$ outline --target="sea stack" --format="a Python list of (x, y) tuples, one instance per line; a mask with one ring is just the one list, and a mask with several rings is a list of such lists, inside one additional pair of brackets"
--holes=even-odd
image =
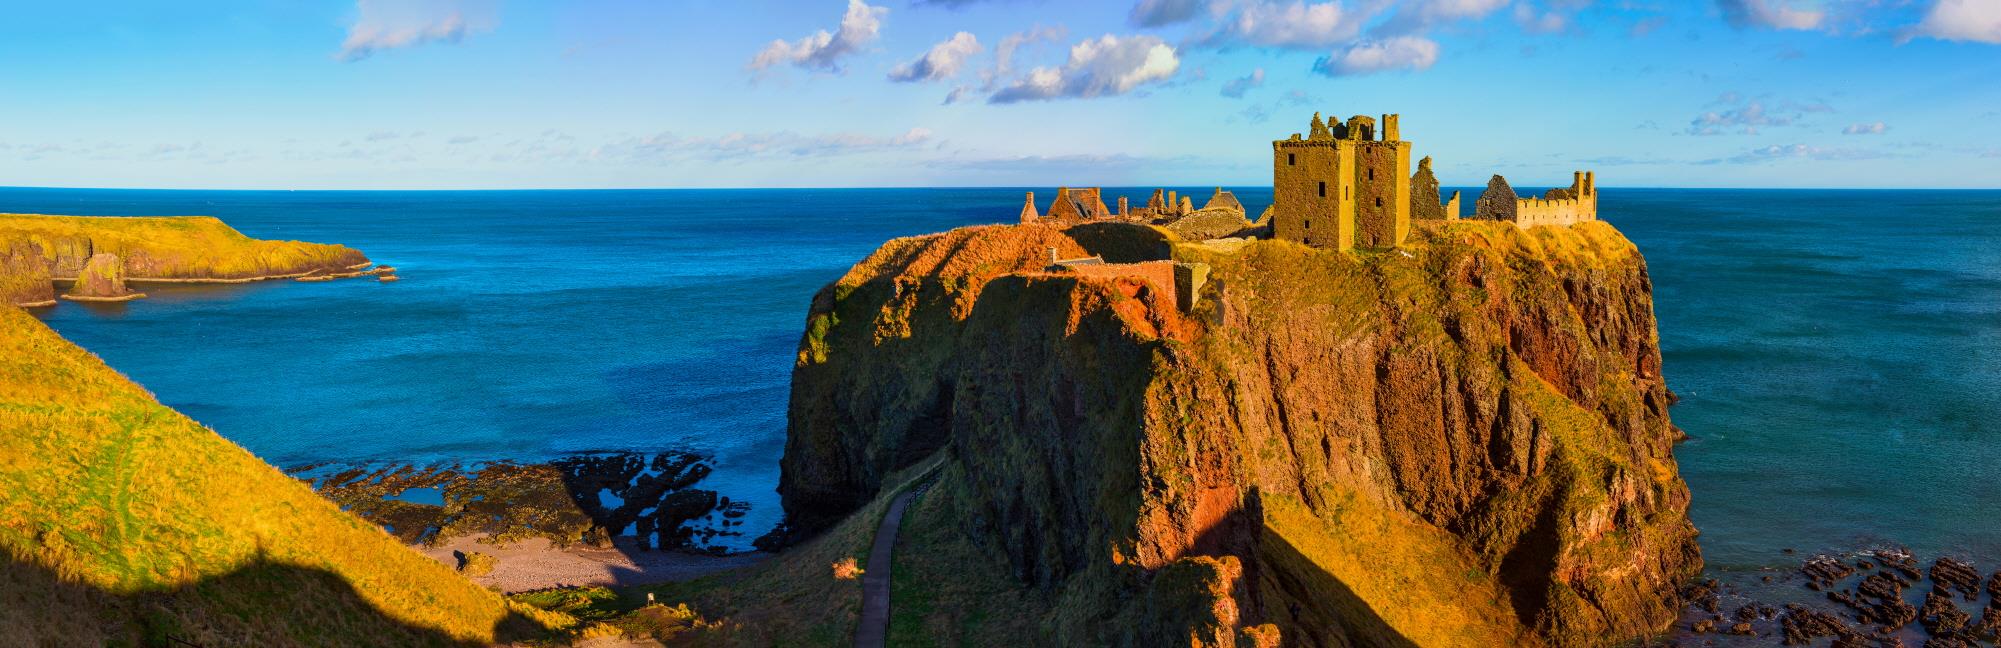
[(69, 292), (62, 297), (76, 301), (123, 301), (145, 297), (143, 293), (132, 292), (125, 284), (123, 260), (115, 254), (99, 253), (89, 257)]

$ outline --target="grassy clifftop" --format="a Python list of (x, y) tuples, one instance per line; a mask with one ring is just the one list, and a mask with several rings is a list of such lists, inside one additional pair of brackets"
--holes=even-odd
[(55, 278), (74, 278), (93, 253), (111, 253), (123, 258), (128, 279), (237, 280), (296, 275), (316, 270), (334, 271), (365, 263), (369, 260), (359, 251), (344, 246), (291, 241), (272, 241), (249, 238), (214, 217), (88, 217), (17, 214), (0, 214), (0, 245), (24, 241), (39, 248)]
[(155, 645), (180, 640), (200, 645), (446, 645), (493, 642), (499, 632), (529, 626), (502, 600), (339, 509), (298, 482), (197, 423), (157, 402), (149, 393), (15, 307), (0, 305), (0, 559), (0, 645)]

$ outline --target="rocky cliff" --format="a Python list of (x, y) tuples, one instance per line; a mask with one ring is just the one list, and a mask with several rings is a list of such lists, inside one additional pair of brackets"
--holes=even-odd
[(42, 306), (54, 304), (55, 295), (45, 259), (39, 246), (23, 239), (0, 243), (0, 305), (11, 304), (22, 306)]
[(252, 239), (213, 217), (94, 217), (0, 214), (0, 243), (27, 242), (39, 247), (48, 265), (48, 273), (59, 279), (77, 278), (92, 255), (108, 253), (121, 257), (126, 278), (229, 281), (302, 275), (313, 271), (338, 272), (369, 262), (366, 256), (354, 249), (338, 245)]
[[(890, 242), (814, 298), (795, 371), (781, 487), (790, 525), (775, 540), (811, 536), (872, 498), (888, 473), (938, 452), (947, 456), (937, 495), (952, 498), (962, 534), (1004, 562), (1016, 581), (1053, 597), (1043, 628), (1064, 643), (1353, 646), (1601, 645), (1661, 630), (1676, 617), (1675, 588), (1701, 566), (1671, 448), (1680, 434), (1669, 422), (1645, 262), (1629, 242), (1602, 222), (1524, 231), (1504, 222), (1422, 223), (1402, 250), (1348, 254), (1273, 241), (1220, 245), (1180, 242), (1144, 226), (1071, 232), (1041, 225), (978, 227)], [(1051, 246), (1063, 256), (1162, 257), (1211, 265), (1211, 283), (1188, 313), (1145, 280), (1043, 272)]]

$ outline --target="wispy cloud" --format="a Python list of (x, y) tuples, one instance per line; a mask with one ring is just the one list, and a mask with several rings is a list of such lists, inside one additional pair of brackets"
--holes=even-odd
[(1754, 149), (1745, 153), (1729, 157), (1704, 160), (1698, 164), (1749, 164), (1771, 162), (1783, 160), (1810, 160), (1825, 161), (1882, 159), (1890, 156), (1884, 152), (1866, 149), (1844, 148), (1830, 148), (1801, 144), (1773, 145)]
[(756, 54), (747, 66), (751, 71), (762, 71), (778, 65), (788, 64), (815, 71), (842, 72), (841, 59), (855, 53), (878, 37), (888, 8), (868, 5), (861, 0), (850, 0), (837, 31), (830, 33), (824, 29), (795, 41), (774, 40)]
[(1257, 68), (1249, 75), (1233, 79), (1225, 83), (1220, 92), (1222, 96), (1233, 98), (1242, 98), (1249, 90), (1263, 86), (1265, 78), (1265, 72), (1263, 68)]
[(342, 61), (359, 61), (385, 50), (413, 47), (431, 43), (457, 43), (473, 32), (492, 30), (497, 21), (493, 3), (475, 0), (357, 0), (357, 20), (351, 25), (336, 58)]
[(1061, 67), (1037, 67), (992, 94), (987, 101), (997, 104), (1069, 98), (1088, 98), (1122, 95), (1148, 84), (1164, 81), (1172, 77), (1180, 67), (1180, 60), (1175, 48), (1152, 36), (1120, 36), (1108, 35), (1079, 42), (1071, 48), (1067, 62)]
[(1823, 27), (1827, 18), (1826, 12), (1819, 9), (1800, 8), (1798, 0), (1717, 0), (1717, 6), (1728, 23), (1739, 28), (1753, 27), (1786, 30), (1815, 30)]
[(1685, 132), (1690, 135), (1707, 136), (1730, 134), (1756, 135), (1764, 128), (1795, 125), (1809, 113), (1833, 113), (1833, 107), (1822, 101), (1810, 101), (1782, 100), (1774, 107), (1761, 100), (1747, 100), (1737, 92), (1725, 92), (1710, 106), (1728, 106), (1728, 109), (1707, 111), (1693, 119)]
[(1848, 135), (1859, 135), (1880, 134), (1888, 131), (1888, 126), (1881, 121), (1866, 123), (1858, 123), (1852, 124), (1843, 129), (1843, 134)]
[(908, 82), (944, 80), (956, 76), (968, 59), (983, 50), (974, 34), (962, 31), (955, 34), (952, 38), (935, 45), (922, 56), (917, 59), (898, 66), (889, 72), (888, 77), (891, 81)]
[(1159, 27), (1187, 21), (1199, 16), (1207, 3), (1203, 0), (1139, 0), (1130, 12), (1128, 17), (1130, 22), (1136, 26), (1145, 27)]
[(1384, 40), (1360, 42), (1317, 60), (1313, 69), (1329, 76), (1356, 76), (1398, 70), (1424, 70), (1435, 64), (1439, 55), (1438, 43), (1426, 38), (1413, 36), (1401, 36)]
[(760, 133), (733, 133), (717, 137), (687, 136), (666, 132), (647, 137), (628, 138), (601, 146), (588, 152), (587, 159), (638, 160), (667, 161), (677, 159), (691, 159), (707, 161), (738, 161), (763, 157), (837, 157), (889, 150), (916, 148), (934, 143), (933, 132), (924, 128), (912, 128), (902, 134), (887, 136), (847, 133), (803, 135), (787, 131)]

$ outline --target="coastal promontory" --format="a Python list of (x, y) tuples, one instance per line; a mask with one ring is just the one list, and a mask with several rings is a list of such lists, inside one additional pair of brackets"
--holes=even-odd
[[(1663, 631), (1678, 613), (1677, 590), (1701, 565), (1672, 448), (1682, 434), (1670, 423), (1646, 264), (1636, 248), (1611, 226), (1594, 219), (1556, 227), (1493, 221), (1415, 221), (1397, 247), (1343, 251), (1282, 240), (1183, 241), (1159, 226), (1126, 222), (985, 226), (890, 241), (814, 298), (796, 362), (781, 490), (790, 522), (772, 541), (808, 539), (880, 496), (891, 474), (936, 456), (935, 482), (914, 517), (925, 532), (898, 552), (955, 556), (953, 579), (1006, 584), (978, 601), (1018, 600), (1033, 626), (1063, 645), (1601, 645)], [(923, 602), (932, 631), (976, 616), (939, 595)]]

